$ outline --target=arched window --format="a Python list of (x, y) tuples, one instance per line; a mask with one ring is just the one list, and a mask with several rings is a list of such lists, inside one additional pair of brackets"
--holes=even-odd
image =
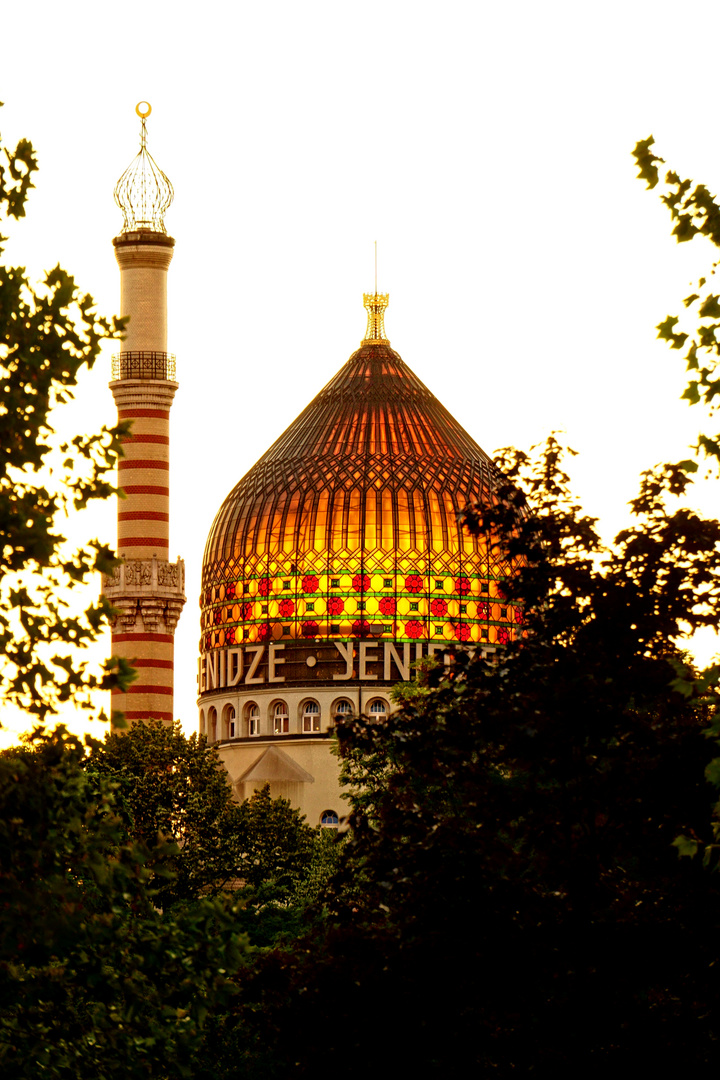
[(369, 703), (368, 712), (370, 719), (381, 721), (385, 721), (387, 718), (387, 705), (385, 701), (381, 699), (374, 699)]
[(199, 716), (199, 732), (202, 736), (206, 734), (206, 722), (204, 709), (201, 709)]
[(336, 702), (333, 711), (335, 717), (345, 718), (351, 715), (354, 711), (351, 703), (347, 700), (341, 700)]
[(251, 702), (246, 707), (247, 727), (249, 736), (256, 736), (260, 734), (260, 709), (257, 704)]
[(322, 812), (320, 824), (322, 828), (337, 829), (339, 825), (339, 819), (337, 813), (332, 810), (326, 810)]
[(236, 737), (236, 712), (234, 706), (227, 704), (223, 711), (223, 737), (226, 739), (232, 739)]
[(208, 740), (211, 744), (217, 741), (217, 711), (215, 707), (211, 707), (208, 716)]
[(286, 702), (279, 702), (274, 706), (273, 721), (273, 726), (274, 734), (285, 734), (289, 733), (289, 717)]
[(311, 733), (320, 731), (320, 707), (315, 701), (308, 701), (303, 705), (302, 722), (302, 729), (303, 733)]

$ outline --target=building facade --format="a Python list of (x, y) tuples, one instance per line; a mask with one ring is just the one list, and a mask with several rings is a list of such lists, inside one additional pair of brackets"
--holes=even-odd
[(230, 493), (211, 527), (203, 562), (199, 675), (199, 727), (218, 748), (239, 799), (265, 783), (304, 812), (311, 824), (332, 824), (344, 813), (336, 759), (331, 753), (333, 720), (338, 713), (363, 713), (382, 721), (392, 707), (391, 686), (412, 677), (412, 662), (433, 654), (447, 659), (448, 646), (461, 644), (490, 651), (521, 633), (522, 612), (506, 601), (502, 584), (512, 570), (499, 555), (491, 536), (472, 536), (458, 524), (464, 507), (492, 500), (500, 477), (488, 456), (443, 407), (391, 347), (383, 325), (388, 296), (376, 293), (364, 296), (368, 329), (359, 349)]
[[(336, 825), (344, 811), (337, 758), (331, 753), (333, 725), (338, 714), (364, 714), (382, 723), (392, 709), (391, 687), (413, 677), (413, 664), (427, 656), (449, 662), (449, 647), (461, 645), (490, 652), (522, 632), (522, 611), (507, 601), (502, 584), (511, 572), (490, 536), (472, 536), (458, 524), (465, 506), (492, 503), (500, 477), (488, 456), (444, 408), (391, 347), (383, 324), (389, 296), (375, 292), (364, 297), (368, 325), (359, 349), (229, 494), (212, 524), (203, 559), (199, 671), (199, 729), (217, 748), (240, 800), (264, 784), (304, 812), (311, 824)], [(113, 652), (137, 668), (138, 679), (112, 702), (131, 721), (154, 718), (173, 723), (174, 632), (185, 601), (183, 561), (169, 559), (169, 414), (177, 387), (174, 356), (167, 352), (167, 279), (175, 242), (165, 231), (164, 216), (173, 198), (172, 185), (148, 152), (146, 125), (151, 106), (140, 102), (141, 150), (119, 181), (114, 196), (123, 213), (123, 228), (113, 242), (121, 280), (121, 313), (127, 320), (123, 351), (113, 358), (112, 390), (120, 420), (132, 423), (119, 466), (118, 554), (121, 562), (103, 589), (116, 611), (112, 626)]]

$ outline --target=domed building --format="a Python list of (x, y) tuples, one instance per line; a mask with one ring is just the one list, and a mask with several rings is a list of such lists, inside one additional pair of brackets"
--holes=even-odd
[(510, 571), (486, 537), (473, 537), (459, 526), (458, 516), (468, 504), (491, 501), (500, 476), (488, 457), (393, 350), (383, 328), (388, 295), (366, 294), (367, 331), (359, 349), (227, 496), (211, 528), (203, 558), (199, 686), (200, 728), (217, 745), (238, 797), (245, 798), (264, 783), (299, 807), (312, 824), (334, 825), (343, 812), (337, 761), (329, 752), (335, 715), (358, 712), (382, 720), (392, 708), (390, 690), (395, 682), (412, 678), (412, 661), (444, 651), (455, 642), (490, 650), (521, 632), (522, 612), (506, 602), (502, 583)]

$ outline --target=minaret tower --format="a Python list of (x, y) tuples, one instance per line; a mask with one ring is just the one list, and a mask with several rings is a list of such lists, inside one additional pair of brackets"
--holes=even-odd
[(133, 424), (118, 466), (118, 482), (126, 497), (118, 503), (118, 556), (122, 561), (112, 578), (106, 578), (104, 593), (118, 613), (112, 621), (112, 654), (127, 659), (138, 672), (127, 692), (113, 695), (113, 710), (121, 710), (129, 722), (155, 718), (169, 724), (173, 721), (174, 632), (184, 603), (184, 561), (169, 562), (169, 416), (175, 392), (175, 357), (167, 353), (167, 276), (175, 242), (166, 232), (163, 217), (173, 198), (173, 187), (147, 150), (146, 120), (152, 108), (144, 101), (135, 108), (141, 120), (141, 147), (137, 156), (118, 181), (114, 198), (125, 216), (122, 231), (113, 241), (121, 279), (121, 315), (128, 319), (122, 352), (113, 357), (111, 388), (120, 420)]

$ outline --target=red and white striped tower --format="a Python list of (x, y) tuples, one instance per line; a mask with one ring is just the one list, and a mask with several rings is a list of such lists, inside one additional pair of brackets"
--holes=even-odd
[(121, 314), (128, 319), (123, 352), (114, 357), (111, 388), (118, 410), (118, 421), (132, 421), (132, 433), (124, 443), (124, 457), (119, 461), (118, 478), (126, 497), (118, 503), (118, 555), (122, 561), (112, 577), (105, 580), (104, 592), (117, 612), (112, 622), (113, 655), (128, 659), (139, 674), (126, 693), (114, 693), (112, 709), (122, 711), (129, 722), (156, 718), (170, 724), (173, 719), (174, 632), (184, 603), (184, 561), (169, 562), (169, 413), (178, 384), (175, 380), (175, 357), (167, 353), (167, 275), (175, 242), (166, 232), (163, 217), (173, 198), (172, 186), (146, 149), (146, 119), (151, 107), (143, 101), (136, 108), (142, 124), (140, 152), (118, 182), (114, 196), (124, 215), (124, 227), (113, 241), (121, 278)]

